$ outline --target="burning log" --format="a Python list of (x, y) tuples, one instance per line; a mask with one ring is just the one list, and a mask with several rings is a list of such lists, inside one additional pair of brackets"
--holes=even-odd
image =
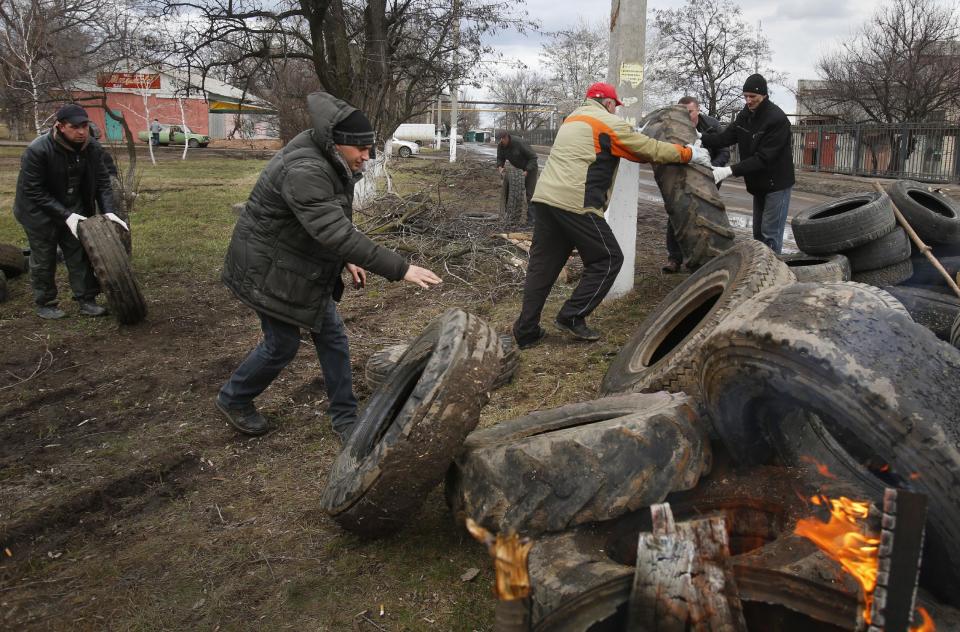
[(661, 632), (683, 632), (689, 629), (705, 632), (746, 632), (746, 626), (733, 573), (728, 565), (729, 549), (724, 518), (720, 516), (675, 524), (669, 504), (652, 505), (653, 533), (641, 533), (638, 541), (636, 569), (629, 604), (629, 630), (657, 630)]
[(527, 538), (521, 538), (515, 533), (494, 535), (468, 517), (466, 524), (468, 530), (474, 538), (484, 544), (495, 561), (495, 595), (498, 599), (495, 611), (494, 632), (527, 632), (531, 629), (530, 606), (530, 583), (527, 558), (533, 543)]

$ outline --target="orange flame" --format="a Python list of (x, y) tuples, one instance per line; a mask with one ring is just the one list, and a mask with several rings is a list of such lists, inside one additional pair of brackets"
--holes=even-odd
[[(812, 541), (832, 559), (838, 562), (861, 586), (864, 596), (864, 606), (863, 617), (866, 624), (870, 624), (874, 590), (876, 586), (879, 562), (879, 550), (880, 538), (868, 532), (865, 521), (868, 516), (870, 507), (869, 502), (855, 501), (843, 496), (837, 499), (822, 498), (816, 495), (809, 500), (820, 507), (825, 499), (829, 504), (830, 518), (826, 524), (814, 518), (801, 519), (797, 522), (795, 533)], [(935, 624), (922, 606), (918, 610), (923, 620), (919, 626), (911, 628), (909, 632), (935, 632)]]
[[(878, 570), (879, 537), (865, 534), (866, 528), (864, 522), (869, 512), (869, 503), (857, 501), (842, 496), (838, 499), (826, 499), (830, 504), (830, 520), (826, 524), (814, 518), (799, 519), (795, 529), (795, 533), (812, 541), (832, 559), (838, 562), (861, 586), (864, 596), (864, 620), (868, 625), (871, 621), (870, 614)], [(816, 505), (822, 505), (821, 497), (815, 496), (810, 499)]]
[(828, 478), (835, 479), (837, 478), (829, 469), (827, 465), (819, 462), (809, 456), (804, 455), (800, 457), (800, 461), (813, 465), (821, 476)]

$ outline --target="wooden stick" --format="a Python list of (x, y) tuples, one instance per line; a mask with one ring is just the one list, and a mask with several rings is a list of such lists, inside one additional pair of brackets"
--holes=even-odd
[[(917, 247), (926, 257), (947, 282), (947, 284), (959, 298), (960, 296), (960, 288), (954, 280), (932, 253), (931, 248), (923, 242), (891, 199), (890, 203), (896, 217), (900, 224)], [(885, 193), (884, 189), (878, 182), (874, 182), (874, 188), (881, 193)]]

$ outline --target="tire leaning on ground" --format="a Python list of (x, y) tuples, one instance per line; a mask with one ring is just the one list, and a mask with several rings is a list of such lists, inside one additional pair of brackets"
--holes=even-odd
[(746, 240), (712, 260), (671, 291), (647, 317), (621, 349), (610, 365), (600, 387), (601, 393), (606, 394), (627, 392), (684, 391), (696, 397), (698, 393), (694, 364), (700, 345), (729, 312), (750, 297), (768, 288), (791, 284), (796, 280), (789, 267), (777, 259), (773, 252), (759, 241)]
[(948, 294), (920, 288), (905, 286), (892, 286), (883, 288), (901, 302), (915, 322), (928, 328), (940, 339), (949, 342), (951, 341), (951, 330), (960, 312), (960, 299), (952, 293)]
[(106, 298), (111, 312), (120, 324), (134, 324), (143, 320), (147, 314), (146, 304), (133, 272), (130, 260), (117, 233), (117, 228), (121, 228), (103, 215), (96, 215), (79, 223), (78, 235)]
[(669, 492), (692, 489), (712, 465), (707, 435), (688, 395), (661, 393), (618, 395), (533, 413), (470, 434), (447, 476), (447, 500), (458, 517), (469, 517), (493, 532), (515, 531), (529, 535), (563, 530), (582, 523), (607, 520), (663, 500)]
[(11, 244), (0, 244), (0, 270), (5, 274), (7, 278), (13, 278), (28, 271), (29, 269), (29, 259), (25, 257), (21, 248)]
[(960, 206), (930, 185), (908, 180), (898, 180), (887, 187), (886, 190), (891, 199), (920, 238), (927, 244), (943, 244), (960, 242)]
[[(888, 309), (873, 295), (853, 286), (841, 288), (809, 284), (797, 284), (764, 292), (743, 303), (720, 324), (703, 346), (698, 368), (701, 394), (716, 432), (735, 459), (742, 463), (763, 462), (772, 455), (770, 420), (779, 420), (799, 410), (815, 414), (835, 440), (857, 463), (877, 466), (882, 485), (908, 487), (928, 496), (929, 506), (926, 554), (922, 582), (954, 606), (960, 602), (960, 424), (955, 388), (960, 376), (960, 351), (943, 344), (928, 330), (901, 313)], [(855, 480), (861, 473), (833, 472), (840, 477)]]
[(851, 270), (850, 261), (843, 255), (809, 255), (805, 253), (794, 253), (777, 255), (778, 259), (786, 264), (798, 282), (837, 282), (850, 280)]
[(898, 226), (892, 231), (872, 241), (843, 253), (849, 260), (853, 273), (860, 273), (889, 267), (910, 259), (911, 253), (910, 241), (905, 230)]
[(913, 273), (913, 264), (911, 259), (907, 259), (898, 263), (879, 269), (853, 273), (851, 279), (856, 282), (882, 287), (896, 285), (910, 278)]
[[(734, 233), (729, 224), (725, 207), (714, 182), (711, 170), (697, 165), (664, 164), (653, 166), (654, 175), (662, 195), (668, 216), (688, 268), (695, 270), (734, 245)], [(644, 130), (646, 135), (661, 141), (682, 145), (690, 144), (696, 141), (696, 131), (684, 106), (675, 105), (652, 112), (646, 119)]]
[(476, 425), (501, 362), (503, 351), (497, 333), (481, 319), (458, 309), (451, 309), (429, 324), (399, 360), (389, 382), (374, 392), (360, 416), (359, 422), (331, 468), (321, 502), (322, 508), (343, 528), (367, 536), (383, 535), (397, 530), (410, 520), (430, 491), (443, 477), (467, 435)]
[(501, 223), (505, 226), (514, 226), (526, 223), (525, 210), (526, 206), (525, 181), (522, 171), (514, 167), (507, 161), (504, 165), (502, 181), (499, 212)]
[(792, 220), (791, 225), (798, 248), (807, 254), (831, 254), (846, 251), (874, 240), (891, 231), (896, 226), (896, 219), (888, 196), (884, 193), (876, 192), (850, 195), (801, 211)]
[[(365, 365), (364, 377), (369, 387), (375, 390), (384, 384), (387, 380), (388, 376), (409, 346), (409, 343), (402, 343), (386, 347), (372, 354)], [(519, 365), (520, 353), (511, 334), (503, 334), (499, 337), (504, 353), (500, 371), (491, 387), (494, 390), (509, 383), (512, 379)]]

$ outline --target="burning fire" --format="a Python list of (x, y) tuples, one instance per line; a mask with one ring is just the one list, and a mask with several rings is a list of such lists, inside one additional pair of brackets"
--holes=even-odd
[[(836, 499), (814, 496), (809, 500), (820, 507), (826, 501), (829, 505), (830, 519), (826, 524), (814, 518), (801, 519), (797, 522), (795, 533), (812, 541), (832, 559), (838, 562), (861, 586), (864, 596), (864, 606), (863, 617), (866, 624), (871, 624), (871, 612), (878, 571), (880, 538), (874, 534), (869, 533), (865, 522), (871, 505), (867, 502), (855, 501), (843, 496)], [(911, 632), (935, 632), (935, 625), (925, 609), (918, 608), (923, 621), (919, 626), (911, 628)]]

